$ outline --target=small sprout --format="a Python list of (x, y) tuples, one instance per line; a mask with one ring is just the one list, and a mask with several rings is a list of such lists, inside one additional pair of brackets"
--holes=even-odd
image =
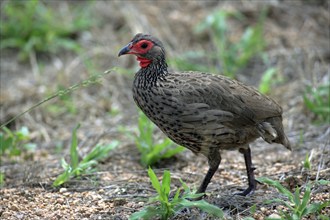
[(304, 103), (308, 110), (309, 110), (316, 115), (315, 119), (317, 122), (324, 123), (330, 123), (330, 84), (327, 84), (323, 85), (319, 85), (318, 87), (314, 87), (308, 86), (303, 96)]
[[(259, 85), (259, 91), (264, 94), (268, 94), (271, 90), (272, 85), (278, 81), (275, 77), (277, 72), (277, 69), (275, 68), (270, 68), (265, 71), (265, 72), (262, 76), (261, 81)], [(275, 78), (275, 81), (274, 79)]]
[(141, 164), (145, 166), (149, 166), (153, 165), (158, 162), (162, 159), (166, 158), (170, 158), (184, 150), (184, 148), (180, 146), (175, 145), (169, 138), (162, 139), (155, 143), (154, 138), (154, 134), (155, 126), (147, 117), (143, 112), (139, 111), (139, 115), (138, 124), (139, 134), (134, 136), (136, 145), (138, 149), (141, 154)]
[(17, 156), (21, 155), (22, 152), (33, 152), (36, 148), (36, 144), (29, 142), (31, 138), (30, 133), (27, 127), (23, 126), (20, 130), (16, 131), (12, 131), (6, 127), (4, 126), (3, 125), (2, 130), (4, 132), (0, 132), (0, 151), (3, 155), (8, 154), (10, 158), (12, 156)]
[(72, 139), (70, 149), (70, 164), (67, 163), (63, 157), (61, 161), (61, 165), (65, 171), (57, 177), (53, 183), (53, 186), (57, 187), (67, 182), (73, 177), (77, 177), (82, 175), (86, 173), (90, 173), (94, 171), (93, 167), (102, 159), (106, 157), (111, 150), (118, 146), (119, 142), (117, 141), (113, 141), (109, 144), (105, 146), (101, 145), (96, 145), (83, 159), (79, 161), (79, 156), (77, 146), (78, 148), (77, 130), (80, 125), (77, 125), (73, 130), (72, 135)]
[(153, 170), (150, 167), (148, 170), (148, 174), (152, 184), (157, 193), (157, 196), (151, 198), (149, 202), (159, 202), (161, 205), (151, 205), (146, 207), (142, 210), (131, 215), (129, 218), (131, 220), (146, 219), (144, 220), (154, 219), (159, 216), (162, 220), (166, 220), (173, 216), (176, 213), (185, 208), (189, 208), (194, 207), (198, 208), (214, 216), (219, 218), (223, 218), (223, 211), (219, 208), (213, 205), (208, 203), (204, 200), (193, 201), (195, 199), (200, 197), (204, 194), (196, 194), (190, 190), (186, 184), (181, 180), (182, 186), (177, 190), (173, 199), (169, 198), (170, 191), (171, 177), (169, 171), (165, 170), (163, 176), (161, 184)]
[(304, 162), (303, 167), (308, 170), (311, 170), (311, 164), (312, 154), (313, 150), (310, 155), (310, 157), (308, 153), (307, 152), (305, 158)]
[(284, 200), (279, 198), (266, 201), (266, 203), (278, 203), (283, 205), (289, 209), (288, 211), (284, 211), (280, 210), (280, 215), (282, 219), (292, 220), (301, 219), (315, 213), (320, 213), (323, 208), (330, 206), (330, 200), (323, 203), (311, 203), (311, 186), (309, 182), (306, 186), (304, 194), (302, 191), (302, 188), (297, 187), (294, 193), (291, 193), (290, 191), (280, 184), (280, 182), (263, 177), (256, 179), (261, 182), (272, 186), (276, 188), (280, 193), (286, 197), (289, 201)]

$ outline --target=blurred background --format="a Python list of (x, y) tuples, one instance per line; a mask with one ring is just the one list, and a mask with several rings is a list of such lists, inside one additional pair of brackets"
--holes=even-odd
[[(297, 173), (295, 181), (307, 181), (301, 173), (308, 161), (311, 165), (309, 178), (315, 178), (316, 174), (329, 179), (329, 172), (320, 172), (320, 167), (329, 167), (330, 106), (329, 93), (329, 72), (330, 56), (329, 33), (329, 1), (283, 1), (277, 0), (259, 1), (53, 1), (30, 0), (26, 1), (1, 1), (1, 47), (0, 66), (1, 92), (0, 96), (1, 150), (1, 185), (6, 189), (14, 188), (12, 191), (3, 191), (10, 199), (17, 191), (17, 186), (43, 185), (47, 190), (61, 170), (60, 158), (72, 159), (72, 130), (80, 123), (77, 135), (79, 142), (78, 158), (82, 158), (90, 152), (95, 145), (106, 146), (110, 143), (116, 145), (96, 166), (99, 184), (104, 185), (119, 180), (116, 184), (123, 188), (128, 179), (138, 180), (150, 187), (144, 167), (152, 164), (157, 170), (166, 168), (189, 183), (198, 185), (207, 168), (206, 160), (173, 145), (137, 109), (131, 95), (131, 86), (135, 72), (140, 68), (133, 56), (117, 57), (119, 50), (131, 40), (136, 33), (147, 33), (155, 36), (163, 42), (167, 52), (167, 60), (171, 69), (179, 71), (191, 70), (225, 75), (255, 87), (276, 100), (283, 108), (284, 126), (295, 151), (291, 153), (278, 146), (259, 141), (252, 147), (254, 164), (258, 167), (257, 175), (270, 175), (275, 178), (284, 173)], [(217, 173), (210, 191), (219, 194), (225, 186), (245, 184), (245, 173), (243, 159), (235, 152), (224, 152), (221, 173)], [(109, 215), (126, 216), (143, 205), (123, 199), (123, 204), (108, 202), (106, 207), (113, 206)], [(142, 142), (153, 148), (163, 143), (161, 151), (166, 152), (165, 146), (176, 152), (169, 156), (165, 153), (155, 158), (144, 152)], [(50, 99), (13, 121), (7, 121), (45, 99)], [(107, 189), (101, 196), (115, 196), (115, 192)], [(126, 206), (132, 208), (128, 211), (119, 210), (117, 206)], [(91, 185), (89, 180), (81, 179), (79, 184)], [(75, 183), (69, 183), (66, 188), (76, 188)], [(222, 204), (218, 198), (210, 203)], [(65, 90), (78, 83), (77, 88)], [(260, 211), (262, 218), (268, 214)], [(107, 74), (101, 74), (107, 70), (112, 70)], [(141, 186), (131, 185), (137, 190)], [(7, 212), (12, 210), (1, 207)], [(102, 170), (105, 174), (99, 175)]]

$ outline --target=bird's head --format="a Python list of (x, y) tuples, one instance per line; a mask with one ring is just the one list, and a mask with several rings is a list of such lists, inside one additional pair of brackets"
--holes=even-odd
[(132, 54), (137, 56), (137, 59), (140, 63), (141, 68), (146, 68), (151, 63), (156, 60), (164, 60), (165, 58), (165, 51), (163, 47), (163, 44), (156, 38), (150, 35), (144, 34), (139, 33), (124, 47), (121, 49), (118, 55), (119, 56), (127, 54)]

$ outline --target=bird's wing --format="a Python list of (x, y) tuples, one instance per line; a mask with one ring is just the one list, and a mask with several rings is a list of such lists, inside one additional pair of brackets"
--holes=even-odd
[[(212, 113), (213, 117), (218, 117), (218, 120), (234, 120), (237, 125), (251, 125), (263, 121), (264, 119), (281, 115), (282, 111), (281, 107), (273, 100), (261, 94), (256, 90), (241, 83), (223, 76), (189, 72), (184, 72), (182, 73), (173, 73), (167, 78), (168, 82), (164, 84), (162, 91), (165, 95), (169, 95), (179, 103), (185, 104), (185, 111), (190, 112), (190, 111), (203, 112), (200, 110), (211, 111), (205, 113)], [(189, 120), (194, 120), (199, 121), (200, 114), (191, 114), (187, 113)]]

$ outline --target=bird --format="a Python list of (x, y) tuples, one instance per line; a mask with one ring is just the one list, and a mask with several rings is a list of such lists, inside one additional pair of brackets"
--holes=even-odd
[(218, 169), (221, 161), (221, 151), (226, 150), (238, 150), (244, 157), (248, 181), (248, 188), (237, 194), (244, 196), (251, 194), (256, 190), (257, 182), (254, 173), (255, 168), (252, 163), (250, 143), (260, 137), (268, 143), (278, 143), (291, 150), (290, 142), (284, 132), (282, 121), (283, 110), (279, 104), (268, 96), (262, 94), (257, 90), (238, 81), (219, 74), (214, 74), (190, 71), (179, 72), (170, 70), (166, 61), (166, 53), (163, 43), (157, 38), (149, 34), (137, 33), (130, 42), (119, 51), (118, 57), (129, 54), (134, 55), (139, 63), (140, 69), (135, 74), (132, 87), (133, 99), (137, 105), (151, 121), (155, 124), (174, 142), (190, 150), (195, 154), (202, 154), (208, 159), (208, 170), (196, 193), (204, 194), (213, 176)]

